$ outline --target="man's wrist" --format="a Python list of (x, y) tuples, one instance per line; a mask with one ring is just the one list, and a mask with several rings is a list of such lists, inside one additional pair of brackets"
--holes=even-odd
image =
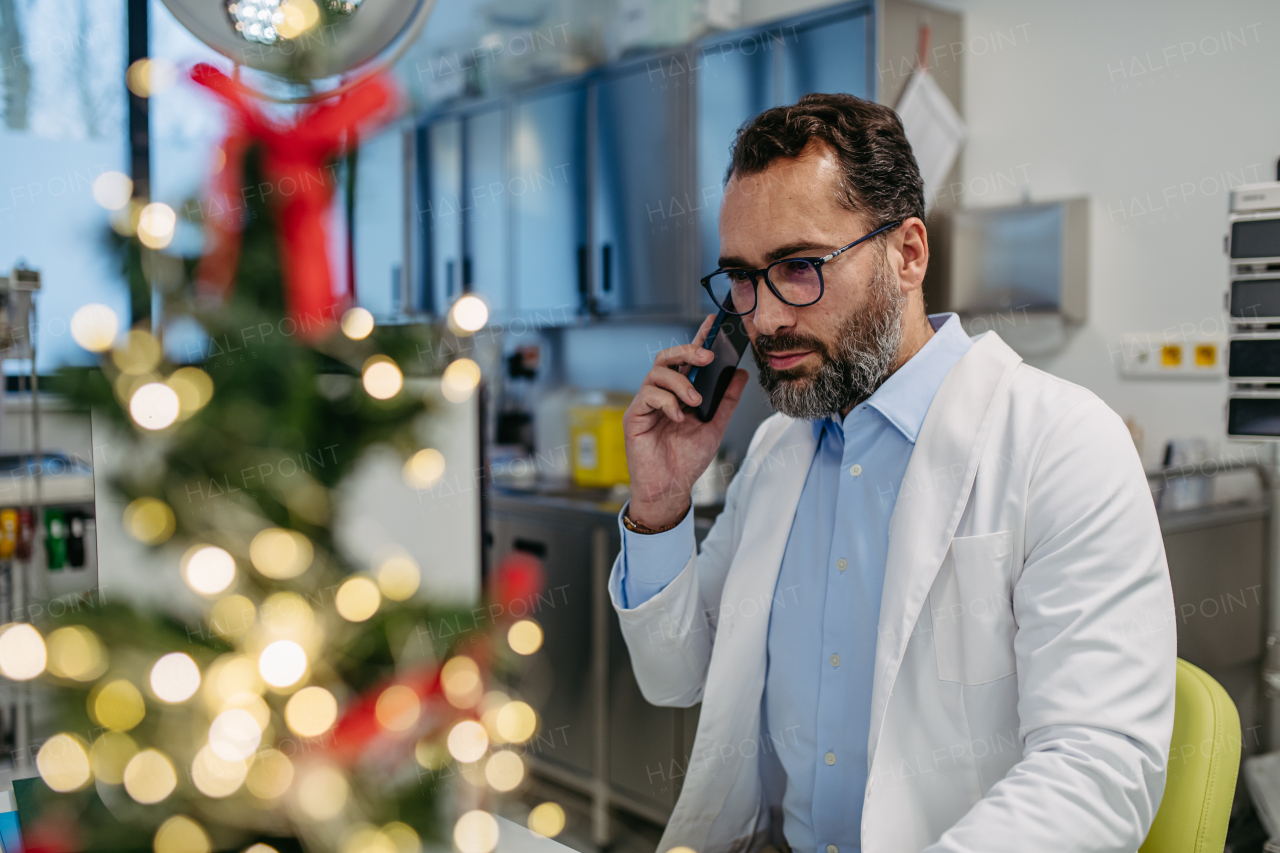
[(651, 534), (669, 531), (679, 525), (691, 508), (691, 501), (687, 501), (682, 505), (669, 506), (638, 505), (632, 500), (623, 511), (623, 522), (627, 529), (633, 532), (644, 534)]

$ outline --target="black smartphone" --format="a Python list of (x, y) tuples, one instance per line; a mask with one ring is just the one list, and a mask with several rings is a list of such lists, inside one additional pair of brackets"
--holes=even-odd
[(704, 348), (714, 352), (714, 360), (706, 366), (691, 366), (687, 377), (701, 397), (700, 405), (694, 407), (685, 407), (692, 410), (703, 423), (712, 419), (736, 371), (737, 365), (750, 343), (742, 316), (731, 314), (722, 309), (716, 316), (704, 341)]

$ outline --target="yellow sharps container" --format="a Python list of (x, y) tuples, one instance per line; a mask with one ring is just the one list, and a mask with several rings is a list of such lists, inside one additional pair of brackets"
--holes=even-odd
[(633, 396), (619, 392), (584, 392), (577, 402), (569, 407), (568, 413), (573, 479), (577, 486), (605, 488), (629, 482), (622, 422), (623, 416)]

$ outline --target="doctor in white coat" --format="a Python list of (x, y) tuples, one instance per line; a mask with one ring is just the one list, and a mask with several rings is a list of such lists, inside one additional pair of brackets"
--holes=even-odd
[(680, 795), (658, 853), (683, 845), (701, 853), (789, 848), (795, 853), (906, 853), (910, 851), (1136, 851), (1162, 800), (1173, 718), (1176, 646), (1172, 595), (1158, 523), (1139, 460), (1123, 422), (1091, 392), (1028, 366), (992, 331), (969, 339), (953, 315), (927, 316), (920, 290), (928, 258), (922, 187), (913, 155), (892, 110), (846, 95), (809, 95), (795, 105), (766, 111), (738, 132), (720, 216), (721, 268), (703, 282), (718, 303), (742, 313), (762, 382), (777, 413), (760, 426), (728, 491), (725, 508), (699, 550), (694, 544), (689, 487), (713, 459), (748, 377), (739, 370), (712, 421), (704, 424), (687, 408), (700, 400), (684, 373), (711, 360), (696, 343), (661, 352), (624, 419), (633, 498), (621, 515), (624, 545), (609, 581), (640, 689), (652, 704), (702, 707)]

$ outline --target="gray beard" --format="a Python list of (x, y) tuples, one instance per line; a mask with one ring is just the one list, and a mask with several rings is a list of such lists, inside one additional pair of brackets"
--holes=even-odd
[[(845, 411), (872, 394), (892, 372), (902, 341), (902, 318), (905, 301), (886, 265), (879, 263), (868, 288), (868, 304), (844, 323), (833, 353), (825, 342), (807, 335), (758, 336), (753, 352), (758, 368), (759, 380), (775, 410), (797, 419), (818, 419)], [(777, 371), (768, 364), (766, 352), (797, 348), (813, 349), (823, 360), (816, 373), (799, 375), (786, 371)]]

